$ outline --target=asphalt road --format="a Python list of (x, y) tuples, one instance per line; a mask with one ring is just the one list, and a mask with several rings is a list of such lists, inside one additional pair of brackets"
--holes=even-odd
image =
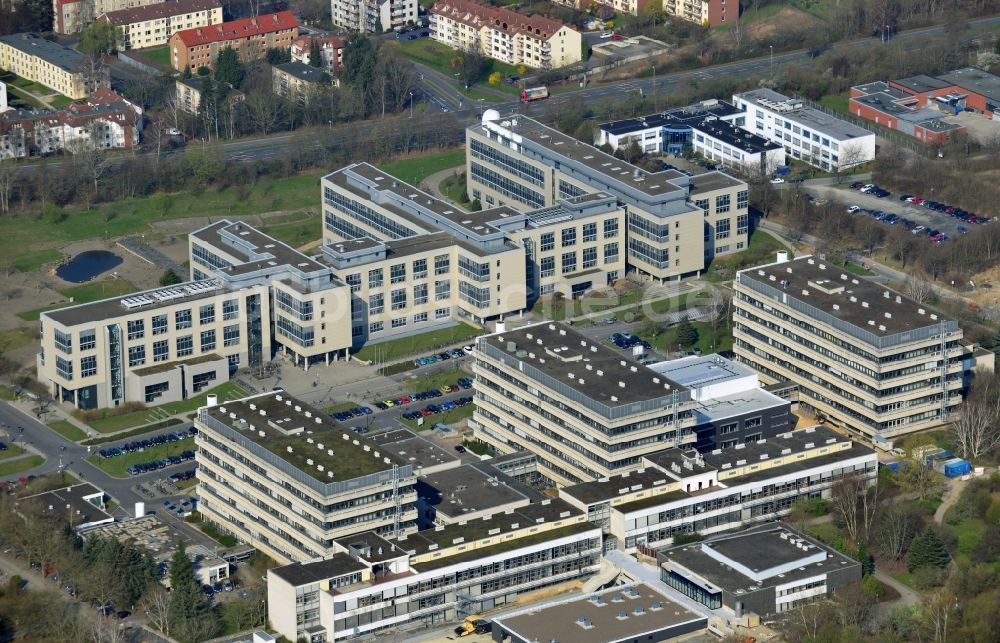
[[(172, 472), (189, 469), (194, 465), (190, 461), (154, 472), (123, 479), (113, 478), (84, 460), (88, 454), (87, 447), (71, 442), (42, 424), (38, 420), (6, 402), (0, 402), (0, 434), (6, 434), (11, 442), (42, 455), (47, 459), (44, 464), (32, 470), (10, 476), (14, 478), (29, 474), (40, 475), (57, 471), (62, 467), (81, 480), (95, 485), (117, 501), (120, 507), (113, 512), (118, 519), (133, 517), (134, 502), (145, 502), (148, 509), (155, 510), (160, 520), (179, 530), (193, 541), (213, 548), (217, 543), (173, 515), (161, 510), (163, 498), (150, 499), (136, 493), (133, 487), (140, 483), (150, 483), (161, 478), (168, 478)], [(181, 430), (191, 427), (189, 423), (173, 426), (171, 430)], [(91, 452), (119, 443), (114, 442), (92, 448)]]

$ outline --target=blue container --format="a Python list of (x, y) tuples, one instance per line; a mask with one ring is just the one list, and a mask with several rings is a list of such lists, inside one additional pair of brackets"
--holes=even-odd
[(970, 462), (961, 459), (955, 458), (944, 463), (943, 469), (943, 473), (946, 477), (951, 478), (959, 477), (968, 474), (973, 470)]

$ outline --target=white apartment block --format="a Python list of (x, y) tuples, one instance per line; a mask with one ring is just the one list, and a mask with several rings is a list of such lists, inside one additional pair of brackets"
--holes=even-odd
[(21, 33), (0, 36), (0, 68), (25, 79), (37, 82), (71, 99), (81, 99), (100, 88), (110, 87), (110, 74), (109, 69), (89, 70), (86, 58), (79, 52), (43, 38), (35, 34)]
[(169, 0), (160, 3), (121, 9), (100, 14), (98, 19), (106, 21), (119, 28), (122, 35), (122, 47), (126, 50), (161, 46), (166, 45), (171, 35), (177, 31), (220, 24), (223, 22), (223, 9), (217, 0)]
[(621, 549), (631, 554), (640, 546), (655, 548), (670, 544), (677, 534), (711, 534), (736, 528), (747, 523), (772, 520), (788, 513), (793, 503), (802, 498), (829, 498), (834, 483), (847, 476), (858, 474), (875, 481), (878, 458), (872, 449), (859, 445), (824, 427), (812, 427), (704, 453), (691, 450), (669, 449), (643, 456), (641, 468), (629, 473), (599, 479), (560, 489), (559, 497), (587, 514), (588, 520), (602, 527), (605, 535), (605, 549)]
[(558, 200), (598, 192), (610, 194), (627, 207), (626, 260), (627, 268), (648, 279), (662, 281), (700, 274), (712, 257), (745, 249), (749, 233), (748, 184), (721, 172), (708, 172), (693, 176), (674, 170), (650, 173), (527, 117), (515, 116), (503, 120), (495, 110), (486, 110), (482, 123), (466, 129), (468, 196), (488, 208), (505, 205), (525, 211), (554, 205)]
[(741, 175), (752, 177), (766, 177), (771, 175), (780, 167), (785, 165), (786, 160), (784, 147), (726, 121), (709, 118), (692, 125), (692, 151), (707, 159), (734, 170)]
[(53, 29), (56, 33), (65, 35), (77, 33), (104, 13), (163, 3), (163, 0), (52, 0), (53, 14)]
[(580, 32), (556, 20), (540, 15), (527, 16), (508, 9), (481, 4), (472, 0), (440, 0), (430, 10), (431, 38), (461, 51), (474, 51), (509, 64), (545, 69), (556, 68), (579, 62), (582, 56)]
[(875, 156), (876, 147), (875, 134), (855, 125), (808, 106), (801, 99), (792, 99), (770, 89), (764, 88), (733, 95), (733, 104), (747, 113), (743, 129), (783, 146), (788, 157), (797, 159), (826, 171), (839, 172), (872, 161)]
[(872, 440), (887, 439), (943, 425), (959, 408), (973, 367), (993, 370), (994, 354), (967, 342), (957, 321), (865, 278), (855, 276), (817, 257), (807, 256), (788, 261), (786, 256), (777, 262), (738, 272), (734, 285), (734, 349), (738, 358), (759, 372), (764, 383), (794, 382), (798, 387), (801, 404), (807, 404), (835, 422)]
[(283, 564), (331, 556), (341, 551), (334, 541), (343, 537), (371, 530), (401, 537), (416, 530), (416, 476), (410, 463), (332, 421), (326, 414), (286, 394), (274, 392), (201, 408), (196, 416), (199, 512), (208, 520)]
[(411, 24), (415, 23), (418, 18), (418, 0), (331, 0), (331, 8), (332, 20), (334, 24), (347, 29), (370, 33), (379, 33), (379, 30), (388, 31)]

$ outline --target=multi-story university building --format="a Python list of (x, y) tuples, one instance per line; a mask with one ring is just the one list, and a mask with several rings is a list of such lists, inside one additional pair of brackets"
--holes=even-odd
[(51, 385), (54, 397), (82, 408), (108, 407), (131, 401), (158, 404), (185, 398), (224, 381), (240, 366), (259, 366), (279, 351), (304, 368), (344, 356), (349, 348), (451, 325), (464, 318), (476, 323), (521, 311), (541, 292), (564, 292), (568, 297), (604, 285), (624, 274), (624, 257), (620, 247), (625, 215), (612, 195), (597, 193), (562, 200), (553, 206), (525, 214), (506, 207), (472, 213), (440, 201), (363, 163), (334, 172), (323, 179), (324, 244), (316, 257), (307, 256), (241, 222), (218, 221), (189, 235), (191, 282), (45, 313), (41, 318), (42, 344), (38, 360), (39, 379)]
[(100, 88), (108, 88), (110, 84), (110, 72), (106, 67), (102, 69), (90, 69), (84, 56), (76, 51), (45, 39), (35, 34), (19, 33), (0, 37), (0, 68), (25, 79), (40, 83), (72, 99), (81, 99)]
[(66, 35), (76, 33), (80, 31), (102, 14), (120, 10), (140, 7), (159, 3), (164, 0), (52, 0), (53, 16), (53, 29), (56, 33)]
[(419, 6), (417, 0), (331, 0), (332, 21), (335, 25), (350, 30), (371, 33), (378, 33), (395, 29), (417, 22)]
[(110, 89), (100, 88), (84, 100), (74, 102), (60, 111), (34, 110), (0, 110), (0, 160), (46, 155), (64, 151), (75, 153), (87, 149), (114, 149), (131, 148), (138, 145), (143, 122), (142, 108), (130, 102)]
[(876, 145), (874, 133), (807, 105), (800, 99), (792, 99), (770, 89), (763, 88), (733, 95), (733, 105), (747, 113), (742, 128), (783, 146), (787, 155), (827, 171), (838, 172), (874, 160)]
[(213, 68), (220, 52), (227, 47), (233, 48), (238, 54), (241, 61), (246, 62), (264, 59), (269, 48), (290, 49), (293, 39), (298, 36), (298, 22), (290, 11), (282, 11), (277, 13), (225, 22), (205, 27), (192, 28), (174, 32), (169, 39), (172, 68), (182, 72), (189, 71), (196, 74), (200, 67)]
[(217, 0), (169, 0), (165, 2), (110, 11), (100, 14), (97, 19), (108, 22), (121, 30), (123, 49), (137, 49), (165, 45), (175, 31), (221, 24), (223, 20), (223, 9)]
[(503, 121), (495, 110), (486, 110), (482, 123), (466, 129), (468, 196), (489, 208), (502, 205), (524, 210), (550, 206), (563, 199), (600, 191), (616, 196), (627, 214), (627, 268), (660, 281), (699, 274), (713, 257), (736, 252), (746, 247), (749, 225), (747, 184), (719, 171), (690, 176), (673, 169), (652, 174), (529, 118), (518, 115)]
[(641, 469), (559, 489), (560, 498), (585, 512), (589, 520), (603, 528), (605, 550), (620, 549), (630, 553), (640, 546), (655, 548), (669, 544), (677, 534), (708, 534), (733, 529), (747, 523), (770, 520), (787, 513), (796, 500), (807, 497), (828, 498), (835, 483), (846, 476), (861, 475), (874, 481), (877, 470), (877, 456), (873, 450), (857, 444), (824, 427), (813, 427), (703, 453), (692, 450), (668, 449), (643, 456)]
[(574, 485), (640, 469), (644, 458), (655, 451), (681, 446), (711, 450), (720, 446), (757, 441), (790, 430), (792, 423), (788, 402), (760, 389), (756, 376), (747, 369), (717, 356), (669, 361), (649, 367), (591, 340), (562, 324), (545, 322), (478, 338), (475, 367), (476, 410), (471, 423), (477, 438), (504, 454), (525, 451), (534, 454), (536, 471), (559, 486)]
[(473, 0), (440, 0), (430, 10), (430, 32), (433, 39), (459, 50), (480, 52), (484, 55), (509, 64), (546, 69), (560, 67), (579, 62), (582, 56), (581, 33), (557, 20), (537, 14), (527, 16), (505, 8), (478, 3)]
[(775, 263), (741, 271), (735, 279), (734, 316), (735, 351), (738, 358), (758, 371), (766, 383), (789, 381), (798, 386), (801, 400), (841, 425), (873, 439), (890, 438), (941, 425), (960, 404), (970, 371), (976, 366), (993, 370), (993, 354), (965, 343), (959, 323), (869, 280), (854, 276), (818, 257), (805, 256), (787, 262), (787, 255)]
[(336, 539), (370, 530), (402, 536), (416, 530), (416, 479), (412, 464), (334, 423), (327, 415), (284, 394), (274, 392), (200, 409), (196, 418), (199, 510), (204, 517), (283, 564), (329, 556), (339, 552)]

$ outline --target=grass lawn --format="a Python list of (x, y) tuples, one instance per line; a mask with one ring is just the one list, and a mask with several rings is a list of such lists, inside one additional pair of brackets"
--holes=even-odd
[(474, 440), (465, 440), (462, 445), (469, 451), (477, 455), (493, 455), (494, 451), (485, 443)]
[(642, 300), (644, 293), (643, 288), (631, 288), (606, 292), (595, 292), (587, 295), (580, 299), (568, 300), (563, 297), (548, 297), (539, 304), (543, 315), (547, 318), (557, 321), (586, 314), (599, 312), (610, 309), (635, 304)]
[[(444, 44), (428, 39), (418, 39), (416, 40), (407, 40), (399, 42), (400, 51), (406, 56), (415, 61), (421, 63), (438, 71), (450, 78), (454, 78), (455, 70), (450, 64), (458, 52)], [(502, 62), (487, 58), (484, 72), (478, 84), (486, 86), (489, 75), (494, 72), (499, 72), (504, 76), (519, 76), (517, 68)], [(519, 93), (520, 89), (511, 85), (503, 84), (489, 87), (509, 93), (513, 90)]]
[(65, 420), (58, 420), (47, 424), (48, 427), (67, 439), (76, 442), (85, 439), (87, 436), (85, 432), (69, 422)]
[(441, 193), (446, 197), (459, 205), (465, 209), (470, 210), (472, 205), (468, 200), (468, 194), (466, 188), (466, 174), (463, 172), (457, 175), (452, 175), (445, 178), (438, 186)]
[(748, 247), (740, 252), (713, 260), (705, 274), (707, 280), (715, 282), (731, 281), (738, 270), (748, 267), (774, 261), (776, 251), (781, 250), (787, 250), (787, 245), (771, 235), (758, 229), (753, 231), (750, 237)]
[(245, 391), (232, 382), (228, 382), (186, 400), (164, 404), (157, 407), (120, 415), (106, 415), (100, 419), (88, 423), (92, 428), (101, 433), (111, 433), (153, 422), (164, 418), (164, 412), (168, 415), (174, 415), (195, 410), (206, 403), (208, 394), (218, 394), (220, 403), (247, 395)]
[(420, 182), (432, 174), (446, 169), (465, 165), (465, 148), (460, 148), (424, 155), (391, 161), (380, 166), (381, 170), (405, 182), (418, 187)]
[(22, 472), (32, 469), (42, 464), (46, 459), (39, 455), (32, 455), (2, 462), (0, 462), (0, 477)]
[(121, 296), (135, 292), (137, 288), (132, 283), (122, 279), (106, 279), (99, 281), (63, 289), (60, 293), (70, 301), (18, 313), (18, 317), (30, 321), (38, 320), (40, 313), (79, 304), (92, 302), (102, 299)]
[(0, 351), (12, 351), (29, 345), (35, 342), (34, 334), (32, 330), (26, 327), (22, 327), (0, 331)]
[[(35, 252), (80, 240), (99, 237), (114, 238), (145, 231), (149, 228), (150, 221), (197, 217), (256, 214), (268, 212), (315, 208), (319, 198), (320, 171), (285, 178), (263, 179), (252, 184), (232, 187), (219, 191), (186, 192), (182, 194), (157, 194), (147, 197), (120, 200), (94, 208), (68, 208), (64, 210), (68, 216), (63, 222), (57, 223), (28, 214), (0, 218), (0, 257), (21, 257), (27, 249)], [(42, 255), (47, 262), (58, 258), (58, 250), (55, 255)], [(38, 259), (32, 258), (31, 263), (38, 264)]]
[(47, 106), (39, 100), (34, 98), (22, 89), (8, 84), (7, 89), (8, 93), (31, 107), (35, 107), (45, 109), (47, 109)]
[(381, 343), (366, 345), (354, 354), (360, 360), (380, 363), (398, 360), (410, 356), (419, 356), (441, 347), (468, 341), (480, 335), (483, 331), (465, 323), (461, 322), (456, 325)]
[(60, 95), (49, 99), (49, 103), (55, 108), (60, 109), (65, 107), (74, 101), (66, 96)]
[(417, 420), (405, 420), (399, 417), (399, 422), (411, 429), (415, 431), (427, 430), (439, 423), (452, 424), (468, 418), (473, 415), (475, 408), (475, 404), (468, 404), (462, 407), (457, 407), (448, 411), (425, 417), (422, 427), (417, 425)]
[(231, 547), (237, 545), (237, 540), (231, 535), (223, 533), (214, 525), (201, 519), (201, 515), (198, 512), (194, 512), (184, 520), (194, 525), (211, 538), (217, 541), (221, 544), (227, 547)]
[(350, 409), (354, 409), (361, 405), (351, 402), (337, 402), (329, 406), (322, 408), (323, 412), (329, 414)]
[(296, 216), (289, 219), (264, 226), (261, 229), (264, 233), (295, 248), (319, 240), (323, 234), (318, 226), (318, 221), (313, 217)]
[(821, 98), (820, 103), (825, 107), (834, 111), (846, 114), (850, 113), (849, 106), (849, 95), (828, 95)]
[(181, 419), (174, 418), (169, 419), (142, 426), (136, 429), (108, 436), (97, 437), (86, 440), (81, 443), (86, 446), (94, 446), (113, 442), (117, 442), (134, 437), (165, 430), (175, 425), (183, 423)]
[(160, 47), (153, 47), (140, 50), (136, 52), (152, 61), (156, 64), (169, 67), (170, 65), (170, 50), (169, 46), (164, 46)]
[(448, 368), (448, 369), (433, 373), (414, 377), (404, 381), (403, 384), (406, 389), (413, 392), (418, 392), (427, 390), (438, 389), (446, 385), (456, 384), (458, 379), (462, 377), (469, 377), (469, 374), (459, 368)]
[(143, 450), (105, 459), (96, 454), (86, 457), (87, 462), (113, 477), (122, 478), (129, 477), (126, 471), (131, 465), (146, 463), (182, 453), (187, 450), (194, 450), (195, 446), (193, 437), (181, 440), (151, 447)]
[(8, 444), (6, 450), (0, 451), (0, 461), (2, 461), (17, 457), (23, 454), (24, 450), (19, 446), (12, 444)]
[[(710, 323), (694, 321), (692, 325), (698, 332), (698, 339), (694, 345), (682, 347), (686, 351), (691, 351), (696, 348), (701, 350), (702, 354), (709, 354), (722, 351), (732, 350), (733, 340), (731, 330), (725, 327), (722, 323), (718, 324), (717, 330), (713, 333)], [(644, 328), (638, 334), (648, 341), (656, 348), (666, 354), (676, 350), (681, 350), (676, 341), (677, 325), (672, 325), (665, 332), (661, 332), (653, 339)]]
[(876, 274), (872, 271), (867, 269), (860, 265), (856, 264), (852, 262), (847, 262), (842, 266), (846, 272), (861, 276), (871, 276)]
[(0, 400), (9, 401), (13, 401), (15, 397), (14, 392), (9, 386), (4, 385), (0, 385)]
[(31, 252), (19, 252), (8, 256), (13, 256), (12, 266), (21, 272), (32, 272), (37, 270), (47, 264), (59, 261), (62, 257), (62, 252), (56, 248), (50, 248)]

